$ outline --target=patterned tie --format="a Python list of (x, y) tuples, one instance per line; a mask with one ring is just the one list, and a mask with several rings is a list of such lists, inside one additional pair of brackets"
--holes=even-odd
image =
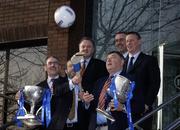
[(134, 59), (133, 55), (130, 59), (129, 65), (127, 71), (128, 73), (131, 69), (132, 71), (133, 65), (133, 61)]
[(73, 94), (73, 98), (72, 105), (68, 118), (70, 120), (74, 119), (75, 115), (75, 107), (76, 97), (75, 90), (74, 88)]
[(85, 59), (82, 63), (80, 73), (80, 74), (82, 77), (85, 71), (86, 65), (86, 61)]
[(54, 83), (55, 79), (51, 79), (52, 86), (51, 84), (50, 89), (53, 96), (54, 93)]
[(100, 94), (98, 105), (98, 109), (99, 108), (102, 110), (104, 110), (105, 105), (106, 95), (107, 90), (109, 87), (111, 83), (111, 78), (108, 78), (105, 83)]

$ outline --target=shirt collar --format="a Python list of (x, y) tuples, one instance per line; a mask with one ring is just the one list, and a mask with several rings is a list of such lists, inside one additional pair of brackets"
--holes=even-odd
[(112, 75), (110, 76), (116, 76), (120, 74), (121, 74), (122, 70), (120, 70), (116, 72)]
[(52, 77), (48, 76), (47, 81), (48, 83), (51, 82), (52, 79), (58, 79), (59, 77), (59, 75), (58, 75), (54, 77)]
[(133, 61), (135, 62), (141, 52), (140, 51), (138, 52), (133, 55), (129, 53), (129, 59), (132, 57), (134, 57), (134, 60)]
[(92, 57), (90, 57), (86, 59), (81, 59), (80, 62), (83, 63), (84, 61), (85, 60), (86, 60), (86, 66), (87, 66), (91, 58)]
[(124, 58), (126, 58), (128, 54), (128, 52), (124, 52), (126, 53), (123, 53)]

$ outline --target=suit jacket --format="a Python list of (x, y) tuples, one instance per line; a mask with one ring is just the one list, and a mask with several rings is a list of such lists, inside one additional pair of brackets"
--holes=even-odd
[(82, 86), (84, 90), (89, 92), (90, 93), (91, 93), (94, 87), (94, 83), (101, 77), (103, 77), (107, 75), (108, 75), (108, 73), (106, 67), (105, 62), (98, 59), (92, 58), (91, 58), (87, 67), (86, 68), (84, 73), (82, 77)]
[[(82, 86), (84, 90), (85, 91), (89, 91), (87, 92), (92, 93), (92, 90), (93, 92), (95, 82), (101, 77), (105, 77), (103, 76), (108, 75), (108, 71), (107, 73), (105, 62), (94, 58), (91, 58), (88, 64), (82, 77)], [(78, 121), (80, 126), (80, 130), (88, 130), (89, 125), (90, 121), (90, 111), (85, 109), (84, 104), (83, 102), (79, 102), (78, 107)]]
[[(90, 123), (91, 121), (90, 128), (89, 130), (95, 130), (96, 126), (97, 111), (96, 110), (99, 100), (99, 97), (105, 83), (108, 78), (109, 77), (104, 77), (100, 79), (99, 79), (96, 84), (96, 87), (93, 92), (94, 96), (94, 101), (92, 101), (90, 106), (91, 114), (91, 118)], [(115, 118), (115, 122), (112, 123), (111, 121), (107, 120), (108, 126), (108, 130), (124, 130), (128, 127), (127, 116), (124, 112), (118, 111), (112, 111), (111, 113), (114, 118)], [(111, 101), (112, 97), (111, 98), (108, 94), (107, 97), (107, 98), (105, 106), (107, 106), (110, 101)], [(120, 74), (124, 76), (124, 74), (122, 73)]]
[[(43, 130), (63, 130), (64, 124), (65, 124), (69, 113), (72, 105), (72, 100), (73, 96), (72, 91), (70, 91), (69, 87), (69, 83), (67, 78), (59, 77), (57, 80), (56, 78), (53, 84), (54, 84), (54, 95), (52, 96), (51, 103), (51, 121), (48, 127), (46, 128), (40, 128)], [(47, 88), (49, 87), (47, 81), (48, 80), (45, 80), (43, 81), (36, 86), (38, 86), (42, 87)]]
[(128, 72), (127, 73), (126, 71), (127, 67), (128, 59), (129, 58), (128, 55), (125, 62), (124, 71), (126, 74), (126, 75), (131, 81), (135, 81), (135, 88), (133, 92), (133, 97), (131, 101), (131, 109), (133, 114), (138, 115), (142, 115), (145, 109), (145, 104), (149, 106), (150, 110), (152, 106), (152, 105), (155, 100), (159, 90), (160, 86), (160, 72), (157, 60), (155, 57), (147, 55), (141, 52), (136, 60), (132, 69)]

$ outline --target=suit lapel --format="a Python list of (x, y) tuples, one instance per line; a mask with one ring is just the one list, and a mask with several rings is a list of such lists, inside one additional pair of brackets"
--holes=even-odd
[(129, 57), (128, 54), (125, 60), (125, 62), (123, 68), (123, 73), (126, 73), (127, 69), (128, 61)]
[(91, 65), (93, 61), (93, 58), (91, 58), (88, 64), (85, 69), (83, 76), (83, 78), (85, 74), (86, 76), (87, 72), (89, 72), (90, 67), (88, 66), (92, 66)]
[(125, 72), (127, 73), (130, 73), (131, 72), (140, 65), (143, 60), (144, 54), (141, 52), (135, 62), (132, 69), (130, 70), (129, 71), (129, 72), (126, 72), (126, 70), (127, 71), (128, 62), (129, 58), (129, 56), (127, 56), (125, 62), (124, 69), (123, 73), (125, 73)]
[(143, 60), (144, 54), (141, 52), (135, 62), (132, 70), (136, 68), (140, 65)]

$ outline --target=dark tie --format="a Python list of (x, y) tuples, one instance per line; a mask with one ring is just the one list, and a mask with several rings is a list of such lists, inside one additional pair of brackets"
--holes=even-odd
[(75, 106), (76, 98), (75, 89), (74, 87), (73, 94), (73, 98), (72, 105), (68, 118), (70, 120), (74, 119), (75, 115)]
[(99, 109), (104, 110), (106, 97), (107, 90), (109, 87), (111, 83), (111, 78), (108, 78), (105, 83), (103, 87), (99, 97), (98, 108), (101, 108)]
[(86, 60), (84, 60), (81, 65), (81, 68), (80, 73), (82, 77), (85, 71), (86, 65)]
[(130, 59), (129, 65), (127, 71), (128, 73), (131, 69), (132, 71), (133, 65), (133, 61), (134, 59), (133, 55)]

